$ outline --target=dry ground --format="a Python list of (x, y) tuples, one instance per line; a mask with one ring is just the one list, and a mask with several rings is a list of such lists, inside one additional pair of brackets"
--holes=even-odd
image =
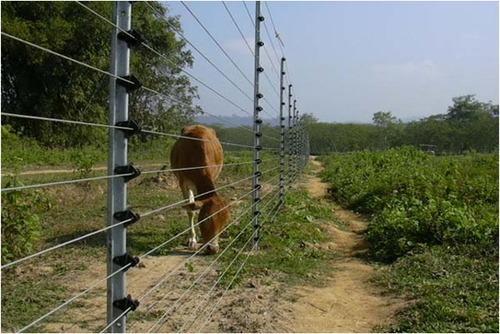
[[(298, 287), (295, 292), (301, 297), (289, 306), (292, 311), (289, 325), (287, 329), (294, 332), (371, 332), (375, 327), (385, 325), (391, 322), (398, 309), (404, 304), (400, 301), (382, 295), (380, 290), (369, 282), (375, 271), (374, 267), (360, 257), (368, 248), (362, 234), (366, 228), (366, 221), (362, 217), (330, 203), (337, 218), (346, 225), (341, 228), (333, 224), (325, 224), (332, 238), (332, 242), (328, 247), (338, 252), (341, 256), (332, 263), (332, 274), (327, 283), (324, 287)], [(314, 175), (309, 175), (307, 181), (307, 188), (312, 196), (323, 200), (327, 195), (327, 185), (321, 181), (317, 175), (322, 169), (321, 163), (313, 159), (311, 163), (314, 169)]]

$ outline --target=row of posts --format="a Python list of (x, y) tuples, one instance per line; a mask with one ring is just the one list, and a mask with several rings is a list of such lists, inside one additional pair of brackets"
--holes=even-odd
[[(126, 313), (138, 306), (137, 302), (127, 295), (126, 284), (126, 270), (121, 270), (131, 257), (126, 253), (127, 225), (119, 223), (129, 218), (133, 219), (134, 215), (127, 207), (127, 179), (120, 177), (109, 178), (108, 184), (107, 225), (117, 225), (107, 231), (107, 273), (110, 277), (107, 281), (107, 314), (108, 332), (117, 333), (126, 332)], [(136, 80), (130, 72), (130, 50), (137, 42), (129, 38), (132, 32), (131, 27), (132, 1), (116, 1), (114, 5), (113, 18), (117, 27), (113, 31), (112, 40), (111, 67), (110, 71), (113, 75), (110, 80), (109, 125), (131, 127), (128, 110), (130, 93), (136, 88), (129, 84)], [(308, 137), (296, 106), (296, 100), (292, 100), (292, 85), (288, 85), (288, 127), (285, 123), (286, 119), (284, 114), (285, 102), (284, 70), (285, 58), (281, 58), (280, 71), (280, 106), (279, 128), (280, 134), (279, 157), (280, 170), (279, 189), (279, 204), (284, 205), (286, 190), (297, 178), (306, 165), (309, 152)], [(260, 75), (264, 70), (260, 64), (260, 49), (264, 44), (260, 36), (260, 29), (263, 19), (260, 2), (256, 0), (255, 15), (255, 56), (253, 129), (254, 135), (254, 150), (252, 211), (253, 215), (254, 239), (253, 247), (257, 248), (260, 237), (261, 215), (260, 209), (261, 193), (261, 181), (262, 119), (259, 113), (264, 109), (260, 104), (264, 95), (259, 90)], [(123, 174), (123, 170), (128, 168), (127, 149), (129, 133), (116, 128), (110, 128), (109, 136), (108, 175)]]
[[(297, 101), (295, 98), (292, 104), (292, 85), (288, 84), (288, 126), (285, 125), (286, 118), (284, 114), (284, 109), (286, 105), (284, 96), (286, 88), (284, 84), (286, 59), (282, 57), (280, 63), (280, 86), (279, 93), (280, 97), (279, 114), (279, 131), (280, 135), (279, 156), (280, 163), (279, 188), (279, 206), (283, 205), (285, 201), (286, 189), (295, 181), (306, 165), (309, 154), (308, 137), (303, 121), (299, 117), (299, 112), (297, 108)], [(252, 201), (254, 233), (254, 248), (257, 248), (260, 237), (260, 228), (261, 224), (260, 217), (259, 203), (261, 199), (261, 180), (262, 174), (260, 170), (262, 143), (262, 120), (260, 117), (260, 113), (263, 109), (259, 102), (263, 99), (263, 95), (259, 90), (259, 85), (260, 75), (264, 70), (260, 64), (260, 48), (265, 45), (260, 36), (260, 27), (265, 18), (261, 13), (261, 8), (260, 1), (256, 1), (255, 6), (255, 32), (254, 87), (254, 148), (253, 189), (254, 189)]]

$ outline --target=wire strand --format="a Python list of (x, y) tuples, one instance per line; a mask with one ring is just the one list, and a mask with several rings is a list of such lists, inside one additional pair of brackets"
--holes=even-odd
[(234, 66), (251, 86), (253, 86), (253, 83), (246, 75), (222, 46), (212, 34), (205, 26), (191, 9), (184, 1), (180, 1), (180, 2), (184, 7), (191, 15), (207, 34), (210, 38), (230, 61)]
[[(105, 227), (70, 240), (63, 243), (59, 244), (38, 252), (8, 263), (1, 266), (0, 269), (2, 270), (30, 259), (36, 257), (65, 246), (87, 238), (115, 227), (126, 223), (131, 221), (133, 219), (128, 219), (114, 224), (109, 225)], [(146, 217), (171, 208), (177, 207), (182, 204), (186, 203), (190, 199), (184, 199), (184, 200), (140, 214), (141, 217)], [(195, 199), (239, 183), (254, 177), (252, 176), (233, 182), (229, 184), (201, 194), (196, 195)], [(275, 167), (267, 171), (271, 171), (280, 167)]]
[[(89, 122), (61, 119), (53, 118), (49, 117), (45, 117), (30, 115), (24, 115), (20, 114), (0, 112), (0, 116), (21, 118), (47, 121), (81, 125), (90, 126), (109, 128), (115, 129), (126, 130), (135, 130), (132, 128), (128, 127)], [(165, 136), (175, 138), (180, 138), (192, 140), (197, 141), (202, 141), (207, 142), (212, 140), (206, 139), (180, 135), (176, 134), (144, 129), (141, 129), (140, 132), (150, 134)], [(218, 141), (223, 145), (248, 148), (254, 148), (254, 145), (247, 145), (234, 143), (223, 141)], [(272, 147), (262, 147), (262, 149), (267, 150), (279, 150), (278, 148)]]
[(39, 322), (53, 314), (59, 310), (63, 308), (75, 300), (84, 295), (92, 290), (101, 283), (105, 281), (119, 273), (128, 268), (132, 264), (128, 264), (114, 272), (108, 275), (104, 278), (96, 280), (87, 288), (58, 306), (50, 311), (46, 313), (21, 329), (17, 332), (23, 332)]
[(152, 6), (148, 1), (143, 1), (147, 6), (157, 13), (159, 17), (177, 33), (180, 37), (183, 40), (187, 43), (199, 54), (213, 67), (229, 82), (244, 95), (251, 101), (253, 100), (244, 90), (231, 79), (227, 76), (225, 72), (220, 69), (213, 61), (200, 50), (187, 38), (186, 38), (184, 34), (166, 19), (159, 13), (157, 9)]
[(132, 81), (122, 78), (113, 74), (109, 72), (98, 68), (81, 61), (75, 59), (64, 55), (47, 48), (41, 46), (25, 40), (15, 36), (9, 34), (2, 31), (1, 34), (2, 35), (27, 45), (38, 49), (51, 54), (88, 68), (89, 68), (100, 73), (105, 74), (116, 79), (127, 83), (134, 84)]
[[(204, 273), (222, 256), (224, 252), (226, 252), (229, 248), (243, 233), (253, 222), (255, 219), (255, 217), (249, 221), (247, 225), (244, 226), (237, 236), (233, 238), (229, 245), (227, 245), (223, 252), (212, 262), (198, 278), (178, 299), (174, 305), (167, 310), (153, 326), (147, 332), (151, 332), (155, 326), (159, 324), (177, 304), (179, 300), (181, 300), (189, 291), (201, 278)], [(247, 213), (245, 212), (252, 208), (250, 205), (244, 212), (244, 214), (240, 215), (238, 219), (234, 220), (237, 221)], [(267, 207), (268, 204), (272, 202), (272, 198), (263, 207)], [(163, 324), (162, 323), (158, 329), (160, 329)], [(275, 193), (279, 195), (279, 192)], [(265, 196), (261, 197), (265, 199)], [(267, 195), (271, 193), (265, 194)], [(251, 235), (255, 234), (255, 232)]]
[[(215, 304), (214, 306), (209, 313), (208, 316), (202, 324), (199, 329), (199, 333), (201, 330), (206, 324), (210, 319), (212, 315), (215, 311), (225, 295), (227, 294), (227, 292), (243, 268), (252, 252), (249, 252), (241, 265), (234, 275), (232, 279), (221, 296)], [(274, 213), (274, 214), (270, 221), (272, 222), (275, 218), (281, 207), (281, 204)]]
[(108, 179), (133, 175), (133, 173), (124, 173), (126, 174), (121, 174), (109, 175), (77, 179), (61, 181), (52, 182), (39, 184), (30, 185), (26, 185), (14, 187), (4, 188), (0, 189), (0, 192), (4, 192), (17, 191), (21, 190), (38, 188), (45, 187), (60, 185), (71, 184), (91, 181)]

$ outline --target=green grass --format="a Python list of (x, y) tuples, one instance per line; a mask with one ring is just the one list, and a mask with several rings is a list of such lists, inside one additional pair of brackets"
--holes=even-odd
[(394, 331), (415, 332), (498, 332), (498, 155), (489, 154), (474, 154), (463, 156), (435, 157), (411, 148), (401, 148), (378, 152), (360, 152), (344, 155), (337, 155), (321, 158), (327, 167), (322, 176), (330, 183), (332, 197), (345, 207), (369, 215), (371, 219), (366, 235), (372, 258), (390, 264), (378, 278), (378, 282), (393, 292), (414, 301), (398, 317), (398, 322), (388, 330)]
[[(263, 215), (261, 240), (259, 244), (259, 249), (254, 255), (250, 255), (247, 263), (235, 281), (235, 285), (251, 277), (255, 278), (259, 277), (271, 282), (279, 281), (294, 284), (307, 281), (311, 284), (316, 277), (320, 282), (325, 268), (330, 268), (324, 265), (336, 255), (332, 251), (321, 248), (320, 244), (329, 238), (323, 224), (330, 223), (334, 220), (333, 214), (329, 207), (310, 197), (306, 191), (301, 189), (290, 191), (286, 197), (286, 205), (281, 210), (274, 221), (269, 221), (269, 213), (273, 212), (276, 207), (277, 201), (273, 202), (262, 215)], [(237, 252), (250, 237), (253, 230), (249, 228), (247, 233), (234, 243), (233, 250), (223, 257), (221, 267), (228, 265)], [(246, 255), (244, 255), (232, 265), (223, 279), (221, 285), (228, 284), (236, 272)]]
[(398, 316), (398, 323), (388, 328), (380, 329), (390, 331), (403, 332), (498, 332), (498, 307), (498, 253), (487, 256), (475, 253), (470, 247), (459, 246), (455, 247), (434, 246), (419, 252), (403, 257), (382, 273), (378, 278), (378, 283), (394, 293), (401, 294), (413, 301), (410, 306), (402, 311)]

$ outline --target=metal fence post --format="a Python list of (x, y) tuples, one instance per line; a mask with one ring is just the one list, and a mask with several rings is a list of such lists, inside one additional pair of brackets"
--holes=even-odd
[(301, 152), (301, 148), (302, 142), (301, 133), (302, 129), (301, 128), (301, 124), (299, 116), (299, 111), (297, 108), (296, 113), (296, 121), (297, 135), (296, 133), (297, 141), (297, 148), (296, 153), (297, 157), (296, 170), (297, 178), (301, 173), (301, 157), (302, 159)]
[[(119, 122), (128, 121), (128, 92), (113, 76), (110, 81), (109, 116), (109, 125), (115, 125)], [(127, 186), (123, 178), (110, 178), (108, 182), (108, 201), (107, 224), (111, 225), (120, 222), (114, 217), (114, 213), (126, 211), (127, 203)], [(122, 223), (108, 230), (107, 237), (107, 270), (108, 276), (122, 267), (114, 263), (113, 259), (126, 253), (126, 229)], [(107, 320), (108, 324), (112, 322), (123, 313), (123, 310), (115, 306), (113, 302), (126, 298), (126, 280), (124, 271), (116, 274), (107, 280)], [(127, 165), (127, 140), (123, 131), (116, 129), (109, 129), (109, 136), (108, 174), (113, 175), (116, 167)], [(112, 37), (111, 68), (110, 72), (117, 76), (121, 77), (129, 75), (130, 50), (126, 42), (119, 39), (119, 30), (115, 27)], [(114, 21), (117, 26), (126, 31), (130, 30), (131, 24), (131, 1), (116, 1), (114, 5)], [(120, 317), (108, 330), (113, 333), (126, 331), (126, 317)]]
[(284, 99), (284, 93), (285, 89), (284, 84), (284, 77), (285, 73), (284, 68), (285, 59), (283, 56), (281, 59), (280, 74), (280, 124), (279, 122), (280, 128), (280, 204), (283, 205), (285, 200), (285, 160), (284, 162), (285, 156), (285, 126), (284, 124), (285, 118), (283, 114), (283, 109), (285, 104)]
[(293, 180), (294, 182), (296, 180), (297, 172), (297, 130), (296, 125), (297, 127), (296, 120), (297, 122), (296, 115), (296, 104), (297, 100), (295, 98), (293, 101), (292, 123), (292, 144), (293, 166), (293, 170), (292, 174)]
[(287, 166), (287, 182), (289, 187), (292, 181), (291, 177), (292, 155), (291, 157), (292, 151), (292, 130), (291, 126), (292, 118), (291, 112), (292, 104), (291, 106), (292, 90), (292, 84), (288, 84), (288, 119), (287, 140), (286, 138), (287, 148), (288, 161)]
[(261, 146), (261, 140), (262, 134), (261, 129), (262, 119), (258, 116), (263, 109), (259, 103), (263, 96), (263, 95), (259, 90), (259, 81), (260, 73), (264, 71), (260, 64), (260, 49), (264, 44), (260, 38), (260, 25), (264, 18), (261, 14), (260, 0), (255, 2), (255, 36), (254, 59), (254, 111), (253, 115), (254, 147), (253, 182), (252, 181), (254, 191), (252, 198), (253, 213), (254, 239), (253, 244), (254, 248), (257, 248), (260, 237), (260, 225), (259, 218), (260, 214), (259, 210), (260, 194), (260, 180), (261, 176), (260, 167), (261, 160), (260, 156)]

